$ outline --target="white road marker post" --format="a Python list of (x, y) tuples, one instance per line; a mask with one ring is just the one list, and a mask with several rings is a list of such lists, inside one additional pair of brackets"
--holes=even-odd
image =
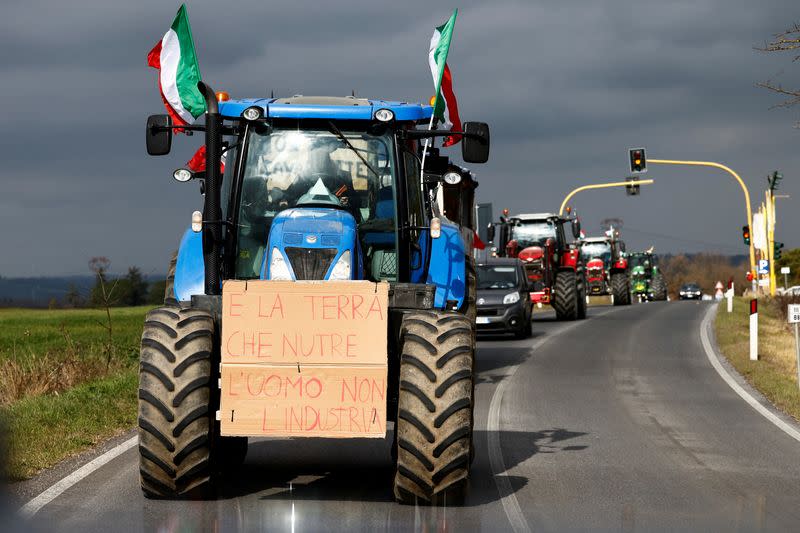
[(783, 274), (784, 278), (784, 291), (788, 286), (788, 274), (790, 274), (790, 267), (781, 267), (781, 273)]
[(750, 351), (749, 349), (750, 360), (758, 360), (758, 322), (757, 303), (757, 299), (751, 299), (750, 302)]
[(789, 304), (787, 315), (789, 323), (794, 325), (796, 356), (797, 367), (798, 387), (800, 390), (800, 335), (798, 331), (798, 323), (800, 323), (800, 304)]
[(725, 297), (727, 300), (727, 312), (730, 313), (732, 312), (732, 303), (735, 290), (734, 291), (734, 286), (733, 281), (729, 282), (727, 291), (725, 293)]

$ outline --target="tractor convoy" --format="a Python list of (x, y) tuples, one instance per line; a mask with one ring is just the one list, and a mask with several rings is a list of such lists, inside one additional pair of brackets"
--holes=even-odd
[[(539, 213), (504, 216), (489, 228), (490, 241), (497, 237), (496, 255), (500, 257), (517, 258), (522, 261), (530, 286), (530, 297), (536, 305), (549, 304), (555, 309), (557, 320), (573, 320), (586, 318), (587, 288), (583, 262), (575, 241), (580, 235), (580, 223), (577, 217), (568, 219), (552, 213)], [(573, 237), (568, 241), (567, 234)]]
[[(141, 488), (146, 497), (178, 499), (212, 497), (225, 473), (245, 461), (249, 437), (345, 439), (392, 438), (392, 493), (400, 504), (455, 504), (463, 498), (475, 452), (474, 429), (476, 329), (511, 332), (521, 340), (531, 335), (533, 309), (551, 305), (558, 320), (585, 319), (590, 296), (611, 294), (614, 305), (629, 305), (633, 294), (641, 300), (666, 299), (666, 286), (652, 253), (625, 255), (625, 246), (614, 227), (603, 237), (583, 238), (578, 216), (547, 213), (504, 215), (487, 229), (489, 249), (477, 265), (477, 250), (485, 247), (477, 235), (476, 175), (431, 145), (436, 138), (446, 138), (443, 147), (461, 142), (461, 162), (480, 165), (489, 159), (490, 127), (484, 122), (460, 122), (450, 100), (447, 113), (455, 112), (452, 128), (435, 96), (430, 105), (348, 96), (307, 96), (231, 99), (226, 92), (217, 93), (196, 74), (191, 87), (183, 77), (181, 99), (192, 90), (205, 121), (196, 125), (171, 107), (175, 94), (161, 92), (169, 114), (151, 115), (146, 122), (146, 149), (151, 157), (170, 154), (174, 132), (203, 133), (205, 142), (190, 163), (172, 173), (177, 182), (200, 181), (204, 208), (194, 212), (169, 265), (164, 305), (147, 313), (141, 341), (138, 399), (139, 470)], [(151, 66), (161, 67), (153, 58), (170, 59), (158, 44), (149, 58)], [(174, 27), (186, 15), (182, 6)]]

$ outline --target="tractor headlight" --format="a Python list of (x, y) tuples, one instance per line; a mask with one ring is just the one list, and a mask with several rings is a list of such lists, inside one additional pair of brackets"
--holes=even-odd
[(328, 279), (331, 280), (351, 280), (351, 255), (349, 250), (346, 250), (336, 262), (331, 271), (331, 273)]
[(394, 119), (394, 114), (391, 110), (387, 109), (378, 109), (374, 114), (375, 119), (381, 122), (388, 122)]
[(517, 292), (506, 294), (503, 300), (503, 304), (508, 305), (513, 304), (519, 301), (520, 297), (518, 292)]
[(173, 177), (176, 181), (181, 182), (186, 182), (192, 179), (193, 175), (189, 169), (183, 168), (178, 168), (173, 173)]
[(271, 255), (269, 275), (269, 280), (291, 280), (293, 279), (288, 262), (282, 252), (277, 248), (273, 248)]
[(258, 106), (252, 106), (247, 108), (243, 111), (241, 116), (245, 119), (249, 121), (253, 121), (262, 118), (263, 114), (263, 109)]
[(460, 173), (456, 172), (446, 172), (443, 177), (444, 182), (450, 185), (455, 185), (461, 182), (462, 177)]

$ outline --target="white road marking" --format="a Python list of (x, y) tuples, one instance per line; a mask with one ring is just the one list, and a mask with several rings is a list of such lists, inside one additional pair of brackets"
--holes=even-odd
[[(490, 464), (492, 472), (498, 491), (501, 496), (501, 502), (512, 529), (517, 533), (531, 532), (507, 475), (507, 471), (502, 452), (500, 441), (500, 422), (502, 401), (506, 390), (513, 377), (524, 360), (511, 367), (511, 372), (505, 375), (493, 394), (490, 404), (487, 425), (487, 438)], [(586, 320), (578, 320), (558, 328), (539, 339), (530, 346), (529, 353), (536, 350), (553, 338), (584, 323)], [(605, 315), (612, 310), (607, 310), (594, 316)]]
[(36, 514), (41, 508), (49, 503), (71, 487), (85, 478), (89, 475), (134, 446), (138, 443), (138, 435), (125, 441), (92, 460), (48, 488), (37, 496), (26, 503), (18, 512), (21, 515), (29, 518)]
[(712, 305), (707, 312), (701, 324), (700, 332), (701, 342), (707, 357), (711, 364), (720, 376), (739, 396), (760, 414), (791, 437), (800, 442), (800, 431), (776, 415), (764, 406), (737, 382), (724, 367), (720, 362), (716, 351), (712, 345), (708, 333), (710, 323), (717, 309), (717, 305)]

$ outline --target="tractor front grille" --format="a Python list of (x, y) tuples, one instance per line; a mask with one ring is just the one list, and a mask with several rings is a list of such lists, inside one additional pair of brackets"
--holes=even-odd
[(286, 247), (285, 251), (294, 273), (297, 280), (323, 280), (334, 259), (337, 254), (337, 249), (333, 248), (312, 248)]

